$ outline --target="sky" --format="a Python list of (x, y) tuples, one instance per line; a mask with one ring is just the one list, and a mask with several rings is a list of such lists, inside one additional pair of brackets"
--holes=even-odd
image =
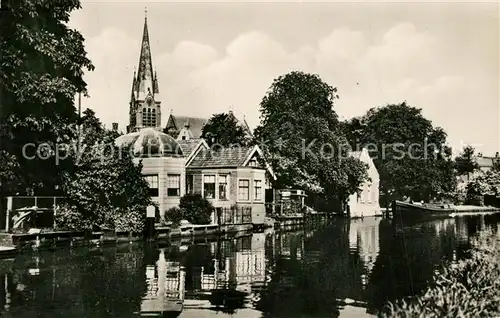
[(96, 68), (85, 75), (90, 97), (82, 99), (82, 109), (91, 108), (108, 128), (115, 121), (123, 131), (128, 123), (128, 112), (133, 73), (138, 66), (141, 39), (146, 9), (154, 69), (158, 72), (160, 99), (162, 106), (162, 127), (166, 124), (169, 114), (210, 118), (212, 114), (232, 110), (240, 118), (244, 117), (253, 129), (259, 124), (259, 104), (275, 78), (292, 71), (302, 71), (317, 74), (330, 85), (337, 88), (340, 98), (333, 107), (341, 119), (364, 115), (370, 108), (406, 101), (410, 105), (422, 109), (423, 115), (448, 133), (448, 140), (455, 153), (468, 143), (487, 156), (500, 151), (499, 2), (386, 2), (364, 1), (342, 2), (288, 2), (282, 1), (210, 2), (206, 1), (184, 2), (125, 0), (82, 0), (82, 8), (71, 15), (70, 26), (83, 33), (87, 52)]

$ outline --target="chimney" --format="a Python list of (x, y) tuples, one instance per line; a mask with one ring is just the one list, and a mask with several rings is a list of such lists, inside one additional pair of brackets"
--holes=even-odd
[(112, 131), (117, 132), (118, 130), (118, 123), (114, 123), (116, 122), (112, 123)]
[(495, 154), (495, 158), (499, 158), (499, 152), (496, 152)]

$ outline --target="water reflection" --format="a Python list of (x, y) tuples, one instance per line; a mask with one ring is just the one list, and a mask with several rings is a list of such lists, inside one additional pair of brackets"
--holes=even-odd
[(402, 225), (384, 219), (370, 218), (349, 221), (337, 220), (327, 223), (306, 226), (300, 230), (262, 233), (241, 237), (198, 242), (173, 242), (161, 248), (153, 245), (129, 245), (112, 248), (86, 249), (19, 255), (14, 260), (0, 260), (0, 297), (3, 309), (2, 317), (131, 317), (156, 315), (166, 317), (210, 317), (214, 316), (255, 317), (335, 317), (347, 315), (358, 317), (377, 313), (387, 300), (413, 295), (425, 288), (434, 271), (446, 261), (453, 262), (467, 256), (470, 237), (487, 229), (498, 232), (499, 216), (483, 216), (439, 220), (431, 222)]

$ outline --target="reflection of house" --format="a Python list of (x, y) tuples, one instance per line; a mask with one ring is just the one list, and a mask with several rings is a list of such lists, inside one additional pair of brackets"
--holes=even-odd
[(370, 179), (361, 185), (359, 194), (358, 192), (350, 196), (348, 202), (350, 217), (360, 217), (382, 215), (381, 209), (379, 203), (379, 174), (366, 148), (361, 151), (353, 152), (350, 155), (360, 160), (364, 163), (368, 165), (368, 175)]
[(179, 263), (172, 262), (168, 262), (165, 257), (165, 250), (160, 250), (159, 258), (156, 265), (150, 265), (146, 267), (146, 275), (147, 291), (141, 302), (141, 315), (145, 315), (166, 312), (181, 312), (183, 307), (185, 279), (185, 272), (181, 268)]
[(257, 233), (250, 237), (239, 238), (231, 243), (233, 251), (228, 255), (220, 259), (214, 258), (214, 269), (213, 273), (205, 273), (202, 267), (201, 278), (201, 289), (204, 291), (209, 291), (217, 289), (225, 289), (232, 288), (247, 292), (253, 287), (264, 285), (265, 279), (265, 268), (266, 264), (265, 257), (265, 244), (266, 238), (264, 233)]
[[(158, 203), (161, 214), (178, 205), (181, 197), (186, 193), (200, 193), (218, 208), (229, 207), (237, 203), (245, 213), (245, 218), (237, 218), (238, 223), (263, 223), (265, 214), (265, 190), (270, 178), (274, 176), (268, 165), (264, 162), (263, 153), (258, 147), (247, 147), (211, 150), (205, 142), (200, 139), (202, 128), (206, 120), (190, 117), (170, 116), (166, 130), (178, 133), (177, 139), (161, 131), (161, 112), (158, 80), (153, 68), (147, 24), (145, 20), (138, 71), (133, 80), (130, 107), (130, 122), (126, 134), (117, 138), (116, 145), (123, 148), (129, 148), (137, 157), (136, 162), (142, 161), (144, 175), (150, 186), (151, 197)], [(211, 220), (216, 221), (215, 214)], [(245, 121), (242, 125), (248, 127)]]
[(367, 276), (371, 273), (380, 250), (379, 235), (380, 231), (379, 226), (381, 219), (377, 218), (368, 218), (370, 219), (356, 220), (351, 220), (349, 231), (349, 241), (351, 249), (356, 249), (359, 254), (359, 256), (363, 262), (366, 270), (366, 274), (362, 276), (364, 286), (367, 282)]

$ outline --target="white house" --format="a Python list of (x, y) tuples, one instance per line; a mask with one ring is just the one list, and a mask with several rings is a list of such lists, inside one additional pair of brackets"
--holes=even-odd
[(350, 155), (361, 160), (368, 165), (368, 175), (371, 180), (367, 181), (361, 185), (360, 189), (361, 189), (360, 193), (355, 193), (349, 197), (348, 205), (351, 218), (374, 216), (380, 216), (382, 213), (379, 202), (379, 184), (380, 180), (378, 171), (366, 148), (363, 148), (362, 151), (351, 152)]

